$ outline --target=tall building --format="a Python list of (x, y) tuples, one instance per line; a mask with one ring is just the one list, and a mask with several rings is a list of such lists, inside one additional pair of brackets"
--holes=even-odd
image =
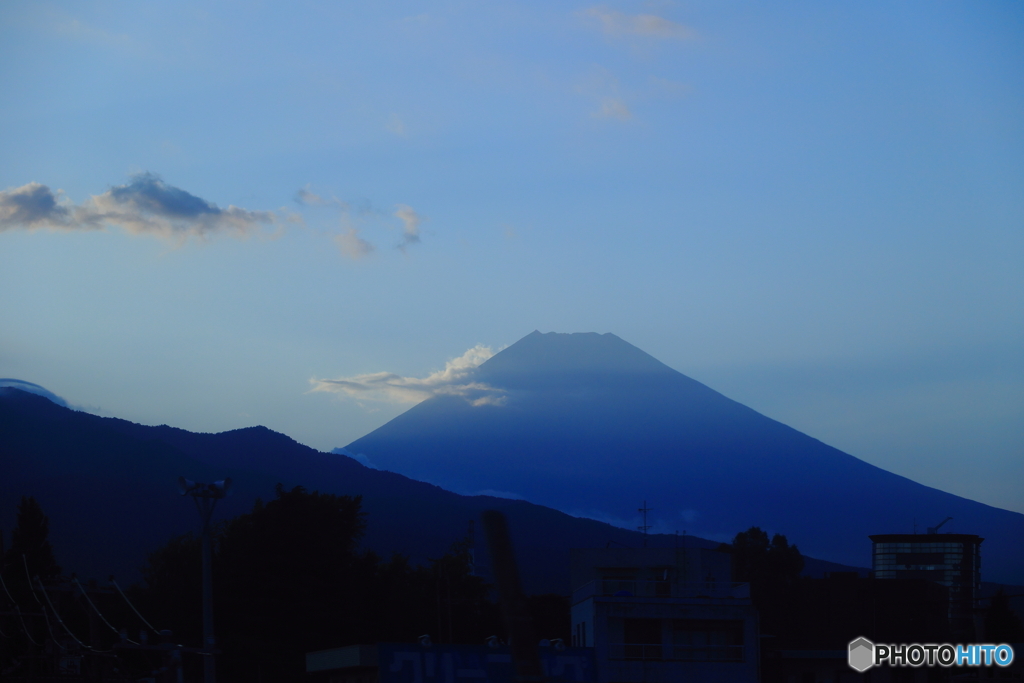
[(873, 543), (872, 565), (875, 579), (925, 579), (945, 586), (948, 590), (948, 613), (951, 632), (958, 636), (972, 635), (974, 627), (974, 615), (981, 582), (981, 565), (980, 546), (984, 539), (971, 534), (936, 533), (934, 528), (926, 534), (885, 534), (869, 536)]
[(731, 554), (705, 549), (611, 548), (607, 549), (575, 549), (571, 550), (572, 621), (573, 645), (593, 648), (599, 683), (655, 683), (685, 680), (710, 680), (727, 682), (758, 681), (759, 641), (757, 613), (750, 600), (749, 585), (731, 582)]

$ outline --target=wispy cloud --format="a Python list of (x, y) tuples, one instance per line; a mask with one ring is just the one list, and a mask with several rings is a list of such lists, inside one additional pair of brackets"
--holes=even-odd
[(590, 113), (593, 118), (604, 119), (612, 119), (620, 121), (627, 121), (631, 119), (633, 114), (625, 98), (621, 93), (619, 80), (612, 73), (605, 69), (595, 68), (588, 77), (579, 83), (575, 88), (577, 93), (597, 102), (597, 108)]
[(109, 32), (72, 16), (58, 14), (51, 11), (50, 13), (54, 20), (52, 27), (58, 35), (99, 46), (125, 49), (130, 48), (137, 49), (140, 45), (127, 34), (118, 34)]
[(632, 113), (628, 106), (623, 99), (614, 97), (603, 98), (599, 109), (591, 114), (596, 118), (610, 118), (624, 121), (632, 118)]
[(347, 232), (341, 233), (334, 237), (334, 242), (345, 256), (357, 260), (369, 255), (375, 249), (373, 245), (359, 236), (359, 230), (355, 228), (350, 228)]
[(309, 184), (304, 188), (302, 188), (295, 192), (294, 200), (298, 203), (305, 206), (334, 206), (347, 211), (351, 206), (346, 202), (334, 197), (327, 198), (311, 191)]
[(412, 207), (405, 205), (398, 205), (397, 209), (394, 215), (402, 221), (404, 226), (402, 237), (402, 242), (398, 245), (400, 249), (404, 250), (409, 245), (420, 242), (419, 225), (425, 218), (417, 213)]
[(686, 40), (696, 38), (697, 34), (692, 28), (659, 16), (651, 14), (642, 14), (630, 15), (615, 11), (603, 6), (594, 6), (580, 13), (583, 17), (598, 25), (606, 35), (614, 37), (627, 37), (631, 36), (675, 40)]
[(406, 134), (406, 126), (402, 119), (397, 114), (393, 113), (390, 116), (386, 125), (386, 129), (393, 134), (404, 137)]
[(63, 200), (60, 190), (55, 193), (48, 187), (35, 182), (0, 192), (0, 230), (47, 228), (65, 230), (99, 229), (108, 225), (118, 226), (132, 234), (144, 234), (181, 240), (191, 237), (204, 238), (221, 232), (243, 237), (257, 231), (262, 227), (280, 224), (278, 215), (267, 211), (251, 211), (234, 206), (223, 208), (164, 182), (159, 176), (148, 172), (134, 175), (129, 183), (117, 186), (78, 205)]
[(311, 379), (312, 391), (336, 393), (352, 397), (396, 403), (418, 403), (429, 398), (442, 395), (461, 396), (474, 406), (504, 404), (504, 391), (473, 380), (473, 370), (493, 355), (492, 348), (478, 344), (459, 357), (447, 362), (444, 370), (437, 371), (424, 378), (404, 377), (394, 373), (381, 372), (334, 379)]

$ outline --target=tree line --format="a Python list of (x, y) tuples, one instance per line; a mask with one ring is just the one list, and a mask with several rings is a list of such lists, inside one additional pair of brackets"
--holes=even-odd
[[(213, 587), (219, 675), (225, 680), (280, 681), (304, 679), (304, 653), (356, 643), (413, 642), (426, 633), (437, 643), (483, 643), (490, 635), (507, 640), (492, 587), (475, 571), (470, 537), (456, 538), (446, 553), (419, 566), (400, 553), (386, 559), (359, 547), (368, 523), (359, 496), (340, 496), (278, 485), (273, 500), (257, 500), (252, 511), (214, 526)], [(148, 556), (141, 572), (143, 581), (126, 591), (135, 609), (171, 642), (197, 646), (202, 638), (201, 537), (191, 533), (174, 538)], [(23, 577), (31, 575), (52, 586), (63, 580), (48, 539), (48, 521), (35, 499), (23, 497), (10, 549), (5, 553), (1, 575), (14, 592), (11, 601), (0, 591), (0, 604), (10, 602), (0, 619), (0, 632), (23, 630), (10, 606), (35, 607), (40, 588)], [(29, 668), (16, 666), (19, 661), (39, 654), (41, 644), (51, 636), (43, 620), (29, 615), (27, 637), (0, 639), (0, 672), (13, 666), (12, 675), (23, 675)], [(549, 594), (528, 598), (540, 636), (569, 639), (569, 599)], [(104, 612), (117, 613), (117, 625), (128, 624), (124, 637), (137, 643), (148, 628), (115, 600), (95, 598)], [(65, 602), (55, 608), (78, 633), (90, 633), (89, 619), (78, 615), (82, 606)], [(183, 656), (187, 679), (198, 679), (201, 666), (198, 655)], [(157, 664), (140, 660), (140, 654), (119, 649), (120, 659), (135, 659), (139, 676)], [(108, 649), (118, 642), (118, 633), (103, 633), (96, 649)], [(149, 632), (149, 643), (162, 637)]]
[[(356, 643), (413, 642), (426, 633), (438, 643), (483, 643), (490, 635), (507, 640), (493, 588), (474, 570), (471, 538), (456, 538), (446, 553), (418, 566), (399, 553), (385, 559), (359, 546), (368, 524), (359, 496), (340, 496), (278, 485), (272, 501), (257, 500), (252, 511), (216, 525), (213, 561), (215, 630), (218, 635), (218, 671), (223, 680), (272, 681), (304, 680), (304, 653)], [(58, 565), (48, 538), (49, 520), (32, 497), (22, 497), (9, 549), (4, 550), (0, 534), (0, 678), (30, 678), (47, 672), (47, 661), (79, 653), (90, 676), (102, 680), (137, 680), (166, 663), (150, 651), (117, 646), (164, 640), (196, 648), (202, 640), (201, 538), (191, 533), (173, 538), (146, 558), (141, 582), (124, 592), (70, 580)], [(732, 554), (733, 580), (750, 583), (762, 633), (783, 634), (793, 630), (794, 606), (802, 584), (803, 555), (783, 536), (752, 527), (719, 548)], [(528, 598), (538, 637), (570, 639), (569, 598), (551, 594)], [(986, 618), (991, 638), (1003, 634), (1008, 641), (1021, 635), (1020, 621), (1009, 609), (1005, 597), (996, 596)], [(184, 655), (187, 681), (200, 679), (200, 655)]]

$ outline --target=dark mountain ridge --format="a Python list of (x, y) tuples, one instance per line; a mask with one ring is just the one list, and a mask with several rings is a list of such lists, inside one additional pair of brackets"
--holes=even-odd
[(808, 553), (837, 562), (862, 566), (870, 562), (870, 534), (911, 532), (915, 521), (922, 528), (952, 515), (954, 531), (985, 536), (982, 552), (986, 579), (1019, 584), (1024, 576), (1024, 516), (927, 487), (855, 458), (738, 403), (672, 369), (614, 335), (533, 333), (484, 362), (466, 381), (486, 385), (493, 401), (474, 403), (461, 396), (441, 395), (428, 399), (346, 447), (349, 452), (365, 455), (374, 465), (462, 493), (501, 490), (565, 512), (636, 526), (638, 503), (646, 499), (655, 509), (649, 521), (658, 530), (686, 529), (697, 536), (723, 540), (752, 525), (784, 533)]
[[(641, 534), (588, 519), (578, 519), (529, 502), (482, 496), (465, 497), (395, 473), (369, 469), (348, 457), (318, 452), (261, 426), (215, 434), (194, 433), (166, 426), (145, 426), (67, 409), (42, 397), (11, 388), (0, 388), (0, 529), (10, 530), (21, 495), (35, 496), (50, 519), (50, 534), (57, 558), (65, 571), (102, 579), (112, 572), (125, 582), (137, 579), (146, 554), (180, 534), (198, 529), (198, 517), (190, 501), (179, 496), (175, 480), (182, 475), (202, 482), (233, 477), (234, 493), (220, 503), (214, 518), (223, 520), (251, 510), (255, 498), (273, 499), (275, 483), (338, 494), (361, 495), (369, 526), (363, 545), (386, 557), (397, 551), (420, 563), (443, 554), (451, 544), (465, 537), (470, 523), (485, 509), (501, 509), (509, 519), (527, 591), (568, 593), (568, 555), (570, 547), (602, 547), (608, 544), (641, 547)], [(717, 543), (693, 537), (677, 538), (650, 535), (651, 546), (715, 547)], [(810, 561), (807, 569), (815, 574), (839, 567)], [(484, 567), (487, 562), (482, 538), (478, 538), (478, 558)]]

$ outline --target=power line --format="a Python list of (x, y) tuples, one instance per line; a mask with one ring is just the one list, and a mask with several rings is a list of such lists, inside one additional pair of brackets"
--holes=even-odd
[(67, 648), (59, 642), (53, 632), (45, 607), (36, 594), (30, 573), (28, 568), (26, 556), (22, 553), (23, 564), (30, 589), (34, 598), (41, 608), (46, 625), (52, 641), (62, 650), (67, 650)]
[(110, 582), (129, 606), (144, 624), (155, 634), (159, 635), (159, 631), (148, 622), (135, 607), (125, 594), (117, 583), (113, 576), (110, 576)]
[(15, 610), (19, 617), (19, 619), (29, 641), (33, 644), (37, 646), (41, 646), (41, 643), (36, 642), (24, 621), (24, 617), (21, 612), (19, 607), (15, 604)]
[(32, 636), (24, 621), (24, 617), (21, 612), (17, 602), (7, 587), (2, 575), (2, 571), (0, 571), (0, 584), (13, 605), (25, 633), (29, 640), (33, 645), (40, 646), (40, 643), (37, 643)]
[(3, 581), (2, 572), (0, 570), (0, 583), (11, 602), (17, 607), (17, 602), (11, 594), (8, 589), (5, 582)]
[(122, 635), (122, 632), (113, 627), (92, 601), (85, 589), (80, 583), (76, 577), (72, 577), (72, 581), (81, 591), (86, 600), (103, 622), (106, 625), (114, 632), (124, 639), (125, 641), (134, 645), (140, 644), (129, 639)]
[(36, 579), (42, 593), (54, 614), (58, 622), (76, 643), (83, 648), (98, 653), (106, 653), (114, 651), (112, 650), (101, 650), (85, 644), (76, 636), (64, 622), (55, 608), (41, 580), (37, 575)]

